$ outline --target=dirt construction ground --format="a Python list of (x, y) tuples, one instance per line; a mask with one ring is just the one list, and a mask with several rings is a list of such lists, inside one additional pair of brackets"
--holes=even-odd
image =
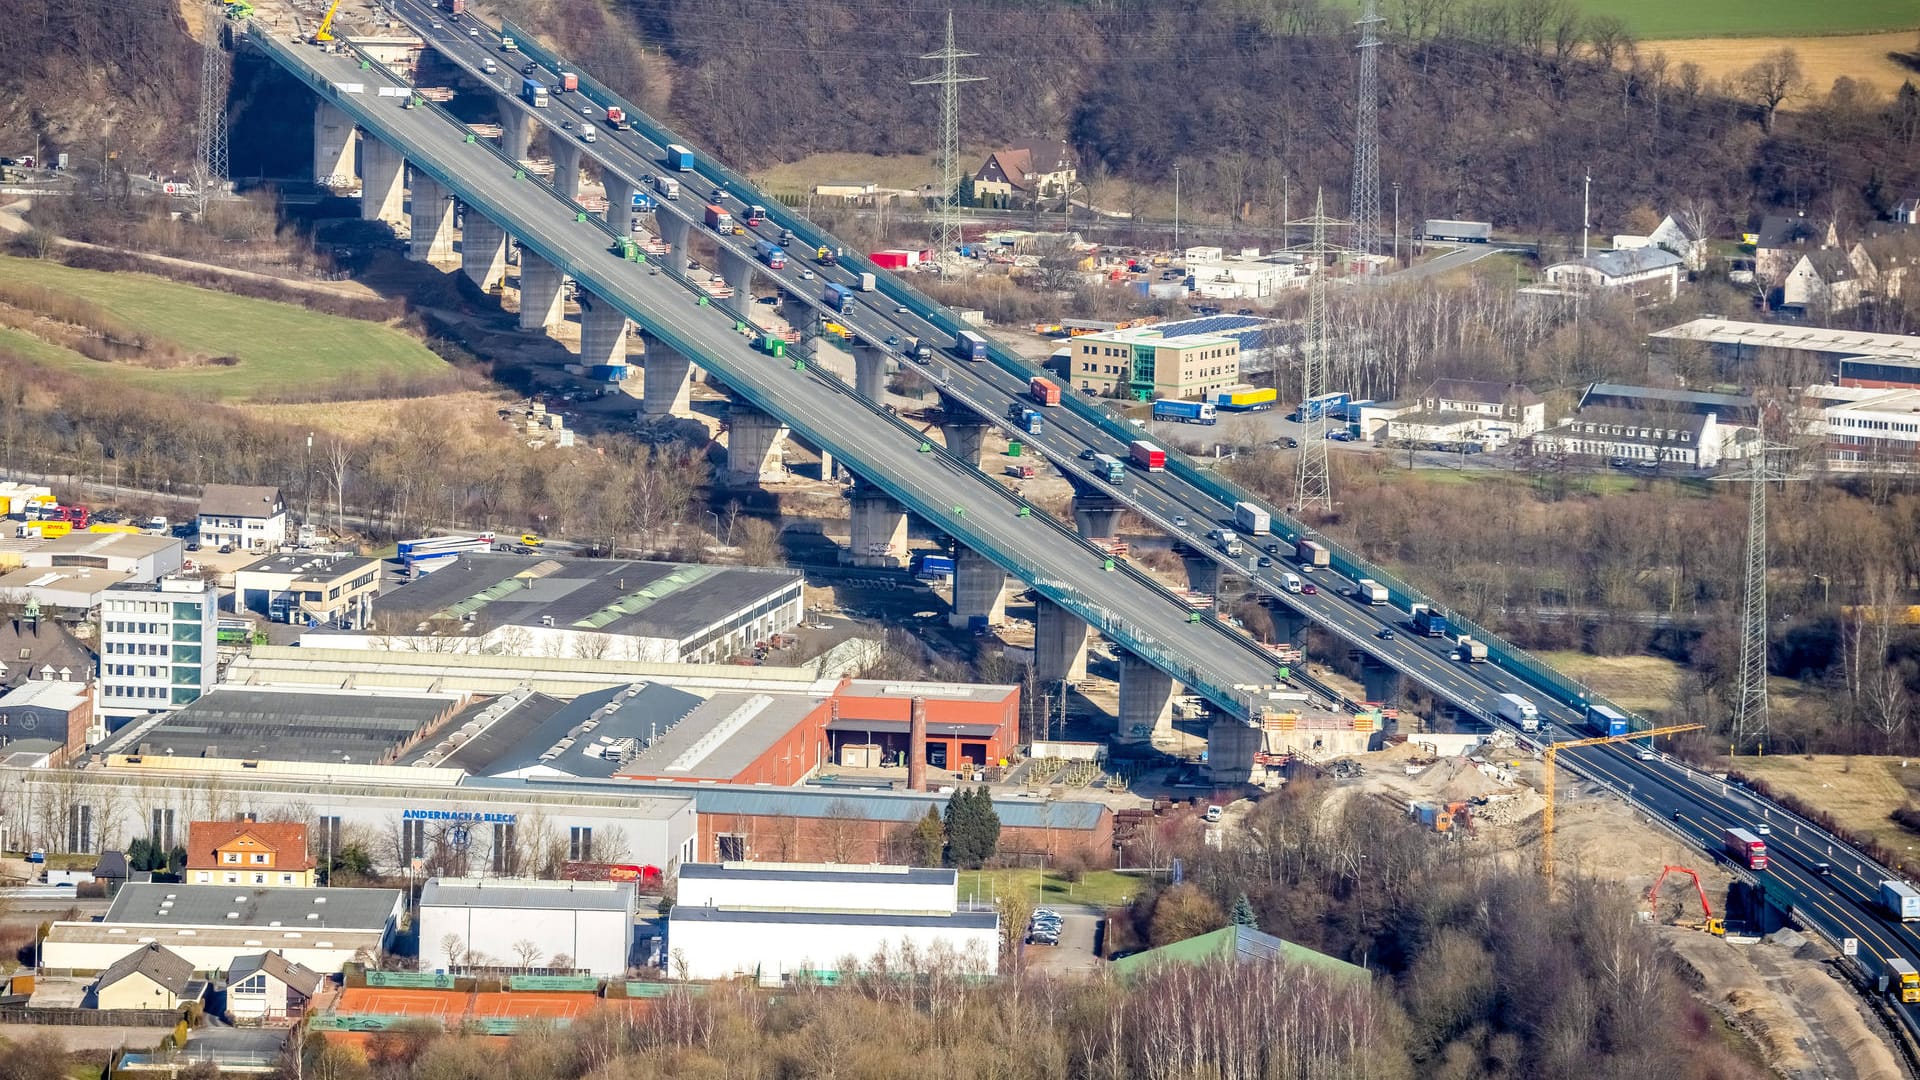
[[(1690, 881), (1670, 875), (1663, 885), (1653, 932), (1662, 936), (1696, 985), (1698, 995), (1747, 1038), (1778, 1074), (1792, 1078), (1839, 1077), (1878, 1078), (1903, 1076), (1887, 1034), (1857, 994), (1831, 971), (1832, 951), (1823, 943), (1787, 932), (1752, 944), (1736, 944), (1683, 925), (1702, 916)], [(1340, 786), (1350, 796), (1382, 797), (1402, 806), (1411, 800), (1471, 803), (1472, 828), (1461, 833), (1495, 857), (1534, 867), (1541, 856), (1540, 764), (1508, 748), (1484, 747), (1478, 763), (1466, 757), (1432, 759), (1409, 744), (1360, 757), (1366, 775)], [(1562, 773), (1557, 788), (1556, 860), (1563, 872), (1582, 873), (1618, 884), (1643, 900), (1664, 865), (1694, 867), (1717, 916), (1724, 911), (1730, 879), (1694, 846), (1599, 789)], [(1883, 769), (1873, 771), (1898, 788)]]

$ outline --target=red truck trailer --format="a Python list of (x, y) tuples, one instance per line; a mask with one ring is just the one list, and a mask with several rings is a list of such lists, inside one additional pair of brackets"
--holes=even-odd
[(1061, 391), (1058, 386), (1045, 378), (1035, 377), (1030, 379), (1029, 390), (1031, 396), (1037, 403), (1043, 406), (1057, 406), (1061, 404)]
[(1166, 462), (1164, 450), (1151, 443), (1141, 440), (1131, 442), (1129, 454), (1133, 463), (1151, 472), (1164, 471)]
[(578, 88), (578, 79), (575, 73), (562, 70), (559, 74), (559, 87), (562, 92), (576, 92)]
[(1768, 868), (1769, 862), (1765, 841), (1745, 828), (1729, 828), (1724, 831), (1723, 844), (1728, 856), (1742, 866), (1750, 870), (1764, 870)]

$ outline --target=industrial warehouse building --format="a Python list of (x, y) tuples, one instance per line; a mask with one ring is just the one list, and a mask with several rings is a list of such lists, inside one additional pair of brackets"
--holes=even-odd
[(894, 972), (944, 964), (958, 974), (991, 975), (998, 971), (999, 917), (995, 910), (963, 910), (958, 902), (957, 871), (882, 865), (731, 864), (688, 864), (681, 868), (681, 895), (668, 916), (666, 951), (667, 974), (684, 979), (707, 980), (749, 976), (766, 986), (881, 967)]
[(369, 963), (390, 946), (404, 910), (403, 892), (391, 889), (260, 889), (230, 885), (124, 884), (100, 922), (54, 922), (42, 945), (42, 968), (87, 973), (107, 970), (127, 956), (157, 942), (187, 960), (195, 971), (226, 971), (238, 958), (271, 950), (315, 972), (339, 973), (348, 962)]
[(0, 799), (29, 811), (8, 827), (9, 847), (96, 853), (146, 835), (169, 848), (186, 842), (191, 821), (242, 817), (305, 822), (312, 853), (323, 862), (344, 843), (361, 846), (381, 872), (405, 872), (416, 866), (428, 874), (557, 874), (566, 860), (668, 867), (693, 856), (696, 834), (693, 793), (632, 785), (536, 784), (526, 781), (477, 781), (453, 771), (396, 767), (319, 765), (262, 761), (253, 766), (227, 759), (167, 758), (114, 755), (80, 773), (0, 767)]
[(627, 973), (634, 943), (637, 890), (634, 882), (435, 878), (426, 883), (419, 898), (418, 920), (420, 948), (419, 969), (424, 972), (474, 970), (503, 967), (563, 969), (607, 978)]
[(379, 593), (380, 564), (377, 560), (341, 553), (290, 552), (271, 555), (233, 572), (234, 610), (250, 612), (277, 622), (314, 626), (325, 625), (349, 629), (364, 625), (371, 616), (373, 600)]
[(551, 658), (574, 657), (666, 663), (721, 661), (751, 649), (755, 643), (796, 627), (804, 616), (802, 576), (796, 571), (601, 559), (537, 560), (509, 554), (472, 553), (380, 597), (374, 604), (374, 626), (350, 632), (317, 632), (303, 637), (302, 644), (324, 648), (497, 654)]
[(176, 538), (137, 533), (97, 533), (83, 530), (45, 541), (42, 545), (22, 553), (20, 565), (30, 568), (54, 568), (77, 567), (128, 575), (127, 580), (138, 583), (150, 583), (180, 570), (184, 559), (182, 542)]
[(408, 749), (448, 725), (465, 701), (457, 695), (410, 692), (215, 687), (182, 710), (124, 728), (102, 748), (106, 753), (142, 756), (381, 764), (396, 760)]

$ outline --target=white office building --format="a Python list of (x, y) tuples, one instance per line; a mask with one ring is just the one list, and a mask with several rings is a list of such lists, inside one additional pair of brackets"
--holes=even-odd
[(1817, 385), (1803, 390), (1802, 424), (1813, 433), (1820, 436), (1825, 444), (1828, 467), (1836, 471), (1914, 471), (1920, 468), (1920, 389)]
[(198, 510), (197, 523), (199, 543), (204, 547), (216, 549), (227, 546), (239, 551), (274, 551), (286, 542), (287, 512), (280, 489), (263, 486), (214, 484), (205, 486)]
[(768, 986), (872, 967), (881, 956), (890, 971), (939, 965), (960, 973), (983, 975), (998, 973), (1000, 927), (996, 910), (964, 910), (958, 904), (957, 871), (896, 866), (850, 866), (819, 864), (729, 863), (681, 865), (679, 898), (669, 914), (664, 962), (669, 976), (705, 981), (747, 975)]
[(626, 975), (633, 944), (637, 888), (632, 881), (560, 881), (508, 878), (433, 878), (424, 885), (419, 902), (420, 970), (429, 972), (506, 967), (521, 968), (564, 968), (601, 977)]
[(99, 675), (96, 701), (97, 735), (120, 727), (130, 720), (180, 708), (197, 700), (217, 678), (217, 590), (213, 580), (167, 576), (152, 584), (120, 583), (103, 592), (99, 616)]

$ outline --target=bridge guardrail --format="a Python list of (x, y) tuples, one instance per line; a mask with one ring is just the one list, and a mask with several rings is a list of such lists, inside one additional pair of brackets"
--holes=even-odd
[[(1137, 627), (1132, 627), (1089, 597), (1083, 597), (1059, 584), (1037, 581), (1035, 587), (1089, 623), (1112, 636), (1225, 709), (1238, 713), (1249, 693), (1202, 677), (1197, 669), (1180, 661)], [(829, 376), (802, 350), (797, 358), (806, 373), (918, 442), (925, 439), (898, 417), (859, 396), (841, 380)], [(1083, 549), (1089, 558), (1105, 560), (1111, 557), (1045, 513), (1033, 514), (1031, 506), (989, 479), (986, 487), (1015, 510), (1024, 507), (1060, 536)], [(955, 516), (948, 507), (916, 506), (914, 510), (984, 553), (991, 553), (994, 546), (965, 525), (964, 515)], [(305, 63), (292, 47), (269, 34), (254, 32), (253, 37), (292, 70), (308, 72), (308, 80), (318, 91), (327, 85), (320, 72)], [(525, 173), (523, 166), (489, 144), (489, 153), (515, 167), (517, 179), (532, 179), (573, 210), (576, 221), (589, 221), (608, 238), (619, 237), (603, 221), (534, 176)], [(672, 261), (658, 265), (696, 296), (736, 322), (736, 328), (752, 324), (736, 306), (702, 293)], [(655, 326), (637, 312), (628, 313), (669, 345), (686, 355), (710, 358), (709, 350), (696, 346), (665, 327)], [(1113, 568), (1161, 594), (1171, 607), (1180, 601), (1166, 587), (1120, 559)], [(938, 453), (948, 469), (980, 478), (978, 469), (953, 457), (937, 444), (928, 443), (930, 453)], [(595, 281), (603, 273), (600, 267), (571, 267), (585, 286), (611, 296), (613, 291)], [(379, 71), (396, 84), (407, 86), (407, 81), (382, 64), (356, 52), (362, 71)], [(526, 228), (517, 229), (524, 245), (558, 264), (569, 262), (551, 251), (544, 251)], [(429, 152), (415, 151), (409, 155), (417, 167), (434, 172), (446, 171)], [(442, 109), (437, 114), (459, 131), (470, 146), (484, 140), (466, 140), (472, 132)], [(1251, 640), (1230, 634), (1229, 639), (1238, 642), (1264, 663), (1271, 663)], [(805, 423), (787, 423), (813, 441), (824, 443)], [(736, 381), (734, 387), (751, 400), (761, 395)], [(436, 178), (459, 189), (455, 176), (440, 175)], [(772, 401), (754, 401), (756, 407), (771, 409)], [(501, 213), (501, 225), (510, 227), (509, 214)], [(725, 367), (716, 363), (716, 368), (724, 378)]]

